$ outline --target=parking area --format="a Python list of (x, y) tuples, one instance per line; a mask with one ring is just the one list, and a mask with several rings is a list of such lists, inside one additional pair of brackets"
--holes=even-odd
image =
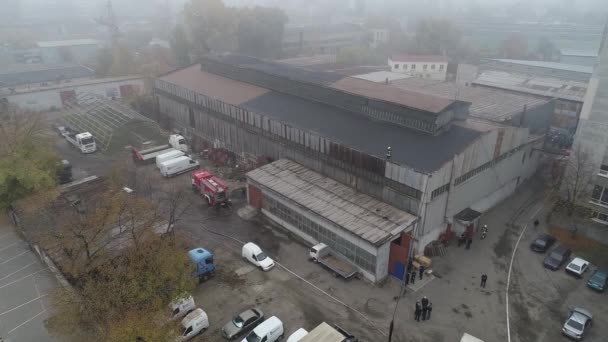
[(20, 237), (9, 223), (7, 218), (3, 216), (0, 220), (0, 336), (5, 341), (49, 341), (54, 340), (48, 333), (44, 324), (45, 319), (50, 315), (49, 294), (56, 285), (56, 280), (50, 271), (40, 261), (37, 256)]
[[(570, 276), (563, 271), (548, 271), (541, 266), (544, 255), (531, 252), (528, 246), (539, 231), (545, 230), (539, 187), (526, 187), (484, 215), (482, 221), (490, 227), (486, 240), (474, 239), (470, 251), (452, 244), (444, 257), (434, 258), (432, 268), (437, 276), (432, 280), (410, 286), (395, 309), (401, 286), (393, 277), (377, 285), (358, 279), (346, 281), (335, 277), (320, 266), (308, 261), (308, 246), (282, 229), (259, 217), (245, 220), (237, 214), (246, 203), (244, 198), (233, 198), (235, 210), (217, 212), (210, 210), (195, 193), (187, 194), (192, 206), (180, 219), (175, 227), (186, 236), (189, 247), (205, 247), (215, 254), (216, 276), (196, 288), (194, 295), (196, 304), (208, 312), (211, 326), (209, 330), (194, 341), (221, 341), (220, 329), (234, 315), (251, 306), (260, 307), (267, 317), (275, 315), (284, 322), (286, 336), (299, 328), (311, 329), (323, 321), (342, 326), (363, 341), (385, 341), (392, 316), (396, 311), (393, 341), (436, 342), (458, 341), (465, 331), (487, 342), (504, 342), (511, 334), (511, 341), (568, 341), (559, 333), (569, 307), (580, 306), (594, 313), (594, 324), (586, 340), (600, 341), (608, 334), (606, 293), (597, 293), (586, 287), (586, 280), (595, 266), (581, 280)], [(58, 149), (82, 175), (104, 174), (122, 158), (129, 158), (127, 153), (111, 156), (101, 153), (82, 155), (59, 140)], [(257, 244), (281, 265), (267, 272), (254, 268), (240, 257), (242, 244), (233, 239)], [(523, 226), (531, 223), (534, 213), (542, 220), (538, 227), (529, 226), (520, 241), (511, 272), (509, 298), (510, 326), (506, 323), (506, 284), (513, 250)], [(423, 296), (428, 296), (433, 304), (432, 320), (418, 323), (413, 318), (414, 304)], [(158, 181), (173, 187), (190, 188), (190, 179), (187, 173), (171, 179), (164, 179), (158, 175)], [(489, 275), (486, 288), (479, 287), (481, 273)], [(0, 317), (3, 334), (6, 330), (4, 317)], [(154, 170), (153, 164), (141, 168)]]

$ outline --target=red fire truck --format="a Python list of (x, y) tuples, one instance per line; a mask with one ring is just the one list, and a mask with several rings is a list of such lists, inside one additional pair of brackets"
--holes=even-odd
[(202, 197), (204, 197), (208, 205), (212, 207), (223, 207), (230, 206), (231, 203), (228, 197), (228, 186), (223, 182), (207, 170), (197, 170), (192, 173), (191, 182), (193, 190), (199, 192)]

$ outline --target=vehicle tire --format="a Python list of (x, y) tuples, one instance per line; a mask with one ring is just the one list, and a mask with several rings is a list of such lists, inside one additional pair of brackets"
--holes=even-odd
[(281, 341), (283, 339), (284, 335), (283, 334), (279, 336), (277, 340), (277, 341)]
[(340, 277), (339, 276), (337, 272), (333, 272), (334, 277), (336, 278)]
[(313, 263), (317, 264), (318, 262), (319, 261), (315, 258), (312, 258)]

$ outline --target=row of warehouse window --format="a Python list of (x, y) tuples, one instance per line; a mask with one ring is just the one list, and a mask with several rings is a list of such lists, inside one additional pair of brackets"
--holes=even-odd
[(341, 237), (323, 226), (292, 210), (278, 201), (265, 195), (263, 198), (263, 207), (274, 215), (287, 222), (317, 241), (324, 243), (338, 253), (342, 255), (360, 267), (375, 274), (376, 257), (370, 253)]
[[(505, 159), (511, 156), (527, 146), (528, 145), (521, 145), (517, 147), (484, 164), (475, 169), (472, 170), (460, 176), (455, 179), (454, 184), (456, 186), (468, 180), (478, 174), (488, 169), (493, 167)], [(525, 159), (525, 152), (522, 160), (522, 164)], [(530, 152), (530, 158), (532, 155), (532, 149)]]
[(393, 113), (385, 111), (374, 109), (367, 105), (364, 105), (362, 111), (371, 117), (381, 120), (400, 124), (408, 127), (427, 132), (433, 133), (435, 129), (435, 125), (433, 123), (427, 122), (420, 120), (406, 117)]
[(450, 183), (448, 183), (436, 189), (431, 192), (431, 199), (433, 199), (440, 195), (441, 194), (449, 190), (450, 186)]
[[(438, 70), (441, 71), (445, 70), (444, 69), (444, 65), (443, 64), (439, 64), (438, 66)], [(410, 70), (414, 70), (416, 69), (416, 64), (411, 64)], [(402, 64), (403, 68), (403, 70), (407, 70), (408, 68), (408, 64)], [(435, 64), (431, 64), (430, 67), (431, 70), (435, 70), (436, 65)], [(423, 66), (423, 71), (426, 71), (429, 65), (425, 64)], [(401, 68), (400, 67), (400, 64), (394, 64), (394, 68), (397, 69)]]

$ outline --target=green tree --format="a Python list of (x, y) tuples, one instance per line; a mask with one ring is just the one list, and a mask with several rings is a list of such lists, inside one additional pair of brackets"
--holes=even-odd
[(190, 43), (182, 26), (178, 24), (173, 31), (170, 41), (173, 52), (176, 58), (177, 64), (180, 66), (185, 66), (190, 64)]
[(50, 139), (42, 114), (28, 112), (9, 106), (0, 115), (0, 209), (5, 209), (15, 201), (38, 192), (46, 191), (54, 188), (56, 184), (56, 178), (59, 168), (59, 157), (50, 147)]
[(193, 52), (199, 55), (205, 54), (211, 51), (232, 51), (236, 50), (238, 19), (238, 10), (234, 8), (225, 6), (222, 0), (190, 0), (184, 7), (185, 20), (192, 37)]
[(284, 28), (288, 19), (285, 13), (281, 9), (275, 8), (257, 6), (253, 8), (244, 8), (240, 11), (238, 27), (238, 52), (256, 57), (271, 58), (275, 58), (279, 56), (281, 51), (281, 43), (283, 38)]

